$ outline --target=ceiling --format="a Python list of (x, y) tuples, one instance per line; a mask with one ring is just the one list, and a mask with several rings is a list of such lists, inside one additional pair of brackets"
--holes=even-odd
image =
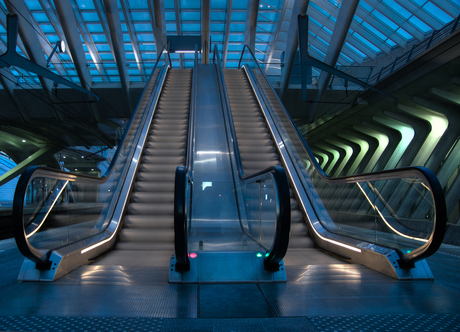
[[(460, 0), (349, 0), (357, 5), (353, 8), (342, 6), (342, 0), (168, 0), (0, 0), (0, 54), (7, 51), (7, 14), (16, 14), (19, 20), (19, 28), (17, 53), (99, 96), (98, 102), (78, 91), (66, 89), (23, 68), (11, 66), (0, 69), (0, 79), (3, 89), (0, 93), (5, 104), (0, 110), (3, 131), (8, 126), (27, 131), (37, 127), (37, 133), (51, 141), (62, 139), (64, 145), (86, 146), (88, 141), (101, 146), (115, 144), (113, 137), (121, 122), (113, 119), (129, 118), (157, 59), (158, 54), (169, 35), (202, 35), (221, 50), (226, 68), (236, 68), (244, 45), (252, 45), (257, 58), (264, 67), (270, 80), (276, 87), (282, 83), (282, 53), (297, 42), (290, 34), (300, 7), (306, 8), (309, 19), (309, 54), (323, 62), (330, 52), (339, 51), (335, 65), (368, 68), (375, 71), (392, 62), (395, 58), (458, 17), (460, 13)], [(193, 66), (193, 54), (176, 54), (170, 54), (173, 68), (189, 68)], [(339, 31), (334, 30), (337, 22), (347, 16), (351, 18), (345, 38), (341, 43), (332, 42)], [(66, 50), (49, 57), (59, 40), (65, 41)], [(318, 80), (321, 71), (313, 69), (313, 86)], [(79, 130), (83, 139), (78, 140)]]

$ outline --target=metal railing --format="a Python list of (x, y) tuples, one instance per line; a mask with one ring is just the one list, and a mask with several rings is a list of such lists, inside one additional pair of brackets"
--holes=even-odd
[(394, 62), (386, 66), (381, 68), (378, 74), (372, 76), (369, 82), (371, 84), (377, 84), (383, 79), (388, 76), (396, 70), (403, 66), (425, 51), (457, 30), (460, 26), (459, 22), (460, 18), (460, 14), (457, 18), (439, 30), (435, 30), (431, 33), (430, 37), (426, 39), (420, 43), (412, 46), (410, 50), (404, 54), (395, 58)]
[[(148, 119), (153, 116), (162, 82), (171, 63), (165, 45), (153, 68), (151, 76), (140, 98), (135, 111), (129, 122), (113, 159), (105, 174), (101, 177), (96, 177), (68, 172), (44, 167), (29, 167), (20, 177), (15, 193), (13, 203), (13, 225), (16, 242), (21, 253), (35, 263), (39, 269), (45, 270), (50, 268), (52, 254), (59, 250), (62, 254), (55, 254), (56, 264), (62, 261), (63, 257), (74, 252), (79, 252), (78, 259), (69, 265), (83, 264), (90, 256), (94, 256), (110, 248), (114, 241), (121, 224), (122, 207), (119, 206), (127, 199), (131, 185), (126, 179), (130, 176), (134, 176), (145, 138), (148, 133), (145, 125), (150, 123)], [(91, 201), (80, 204), (92, 203), (92, 214), (88, 217), (94, 217), (91, 222), (87, 221), (83, 222), (75, 220), (76, 225), (63, 223), (51, 225), (47, 221), (53, 212), (60, 205), (64, 190), (77, 192), (77, 187), (91, 186), (96, 189), (89, 193), (85, 193)], [(53, 188), (53, 192), (42, 199), (37, 206), (27, 207), (26, 196), (30, 189), (30, 185), (35, 178), (48, 179)], [(67, 214), (78, 213), (76, 204), (68, 203), (66, 207)], [(158, 66), (164, 55), (165, 66), (157, 73)], [(146, 89), (152, 87), (153, 94), (146, 96)], [(25, 214), (26, 208), (34, 213)], [(27, 227), (34, 224), (33, 229)], [(145, 107), (140, 106), (144, 101)]]
[(188, 247), (188, 235), (190, 228), (191, 207), (189, 203), (191, 200), (191, 186), (193, 186), (193, 164), (195, 125), (197, 89), (198, 47), (196, 44), (195, 49), (195, 56), (192, 80), (192, 86), (188, 129), (187, 156), (185, 166), (180, 166), (176, 168), (175, 178), (174, 201), (174, 241), (176, 262), (175, 267), (175, 271), (180, 272), (185, 272), (190, 270), (190, 265)]
[(246, 186), (252, 183), (268, 177), (273, 181), (275, 189), (276, 205), (275, 212), (275, 233), (270, 247), (264, 260), (264, 268), (268, 271), (278, 271), (280, 263), (286, 254), (289, 242), (291, 221), (290, 208), (289, 184), (285, 170), (281, 167), (277, 166), (273, 166), (250, 175), (245, 174), (238, 145), (237, 137), (232, 115), (223, 73), (223, 68), (217, 46), (215, 44), (214, 51), (213, 60), (217, 65), (218, 76), (223, 104), (225, 120), (229, 127), (230, 131), (231, 143), (233, 150), (240, 182)]
[[(445, 230), (447, 218), (445, 201), (441, 186), (433, 172), (423, 167), (412, 167), (344, 177), (334, 178), (329, 177), (320, 166), (312, 152), (309, 148), (294, 122), (266, 78), (265, 73), (249, 47), (245, 45), (240, 61), (241, 65), (245, 50), (247, 50), (258, 72), (258, 77), (265, 82), (267, 92), (262, 96), (266, 105), (270, 104), (267, 93), (271, 95), (277, 105), (267, 109), (273, 118), (279, 119), (275, 124), (283, 137), (283, 146), (289, 147), (289, 154), (303, 187), (304, 192), (308, 192), (310, 202), (318, 201), (318, 195), (312, 186), (312, 182), (309, 176), (301, 174), (306, 172), (304, 160), (308, 160), (313, 165), (319, 177), (326, 183), (330, 185), (350, 184), (373, 181), (385, 181), (403, 179), (409, 177), (414, 177), (422, 180), (433, 200), (434, 217), (432, 232), (424, 244), (416, 249), (406, 253), (400, 252), (398, 261), (401, 266), (411, 266), (416, 262), (433, 254), (441, 245)], [(346, 246), (346, 238), (334, 235), (321, 225), (321, 220), (310, 225), (311, 232), (317, 243), (334, 243), (341, 245), (340, 241)], [(330, 236), (334, 240), (326, 240), (325, 235)], [(323, 208), (325, 206), (316, 205), (316, 210)], [(317, 211), (315, 218), (323, 214)], [(351, 245), (349, 250), (353, 250)]]

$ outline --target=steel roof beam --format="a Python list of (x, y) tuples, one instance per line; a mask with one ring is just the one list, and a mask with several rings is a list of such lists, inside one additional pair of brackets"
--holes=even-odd
[[(3, 7), (4, 6), (0, 6), (0, 23), (6, 31), (7, 29), (7, 20), (6, 22), (7, 13)], [(24, 56), (28, 58), (27, 50), (26, 50), (24, 45), (21, 39), (18, 39), (17, 41), (17, 45), (23, 54)]]
[(231, 18), (232, 14), (233, 0), (228, 0), (227, 7), (227, 15), (225, 25), (225, 36), (223, 50), (223, 68), (227, 67), (226, 66), (228, 51), (229, 42), (230, 30), (231, 22), (232, 24)]
[(281, 74), (280, 81), (280, 98), (283, 100), (285, 96), (289, 83), (295, 58), (297, 52), (298, 46), (298, 21), (297, 19), (298, 15), (305, 16), (306, 14), (309, 3), (309, 0), (295, 0), (291, 16), (290, 24), (288, 32), (288, 39), (287, 39), (284, 57), (284, 66)]
[[(86, 25), (81, 13), (80, 12), (76, 3), (75, 0), (71, 0), (73, 12), (78, 23), (77, 27), (90, 54), (95, 64), (96, 68), (104, 81), (110, 81), (102, 63), (102, 59), (100, 57), (99, 53), (91, 36)], [(78, 43), (82, 44), (81, 43), (80, 38), (78, 38)], [(60, 17), (60, 20), (63, 21), (63, 18)], [(61, 1), (64, 3), (67, 1)]]
[(255, 41), (257, 25), (257, 21), (259, 9), (259, 0), (248, 0), (246, 19), (246, 25), (244, 37), (244, 43), (249, 46), (252, 51), (255, 52)]
[(74, 13), (72, 6), (68, 0), (54, 0), (54, 1), (59, 18), (62, 23), (61, 25), (69, 51), (71, 57), (80, 80), (82, 87), (89, 91), (92, 85), (92, 78), (86, 64), (86, 58), (82, 43), (81, 42), (80, 35)]
[(139, 71), (141, 75), (142, 81), (145, 81), (144, 75), (147, 74), (144, 68), (142, 55), (140, 50), (138, 41), (135, 28), (130, 10), (129, 6), (129, 2), (126, 0), (120, 0), (126, 25), (127, 25), (128, 31), (133, 49), (133, 51)]
[(159, 0), (148, 0), (148, 5), (152, 27), (156, 49), (157, 57), (161, 55), (162, 48), (166, 43), (166, 28), (165, 11), (164, 2)]
[(104, 34), (107, 40), (107, 43), (111, 51), (112, 55), (115, 60), (116, 56), (113, 43), (111, 39), (111, 33), (110, 28), (108, 22), (108, 18), (104, 9), (104, 5), (101, 0), (92, 0), (99, 18), (99, 22), (103, 28)]
[(121, 26), (120, 14), (118, 8), (117, 0), (106, 0), (104, 3), (110, 32), (118, 70), (127, 108), (132, 115), (132, 107), (130, 94), (129, 87), (129, 77), (127, 68), (126, 63), (126, 55), (125, 51), (123, 38), (123, 34)]
[[(31, 15), (28, 8), (23, 0), (18, 0), (13, 4), (7, 0), (6, 4), (9, 14), (13, 15), (16, 14), (18, 21), (18, 31), (29, 57), (30, 62), (38, 66), (36, 69), (41, 69), (42, 66), (43, 71), (49, 72), (46, 68), (46, 60), (43, 55), (43, 51), (40, 45), (39, 38), (36, 32), (29, 22), (31, 22)], [(37, 74), (42, 87), (45, 92), (46, 97), (53, 101), (57, 98), (50, 92), (54, 85), (54, 82)], [(64, 120), (62, 113), (58, 111), (57, 107), (51, 107), (53, 114), (59, 122), (63, 122)], [(63, 78), (57, 75), (56, 74), (56, 78)], [(19, 61), (23, 59), (18, 56)], [(51, 74), (55, 75), (54, 73), (48, 72)], [(12, 51), (16, 53), (16, 50)]]
[(210, 0), (201, 0), (201, 27), (202, 45), (201, 49), (202, 55), (202, 63), (206, 65), (209, 61), (209, 56), (210, 48), (209, 50), (210, 32)]
[[(5, 2), (7, 9), (10, 14), (16, 14), (18, 17), (19, 31), (19, 35), (24, 45), (30, 60), (40, 66), (46, 68), (46, 60), (43, 55), (43, 51), (40, 45), (36, 31), (34, 29), (29, 23), (31, 20), (29, 11), (23, 0), (18, 0), (14, 2), (14, 6), (9, 0)], [(53, 86), (53, 82), (40, 76), (39, 77), (40, 83), (45, 91), (49, 92)]]
[[(326, 41), (326, 42), (330, 42), (331, 37), (327, 32), (322, 29), (311, 23), (309, 25), (309, 31), (310, 31)], [(363, 60), (363, 58), (359, 55), (353, 51), (348, 48), (344, 48), (341, 50), (341, 54), (342, 53), (350, 58), (354, 61), (360, 65)], [(309, 43), (320, 49), (326, 54), (327, 52), (328, 46), (321, 43), (316, 39), (312, 37), (309, 38)], [(339, 58), (340, 59), (342, 58), (343, 61), (349, 62), (350, 61), (344, 59), (340, 53)], [(323, 48), (317, 47), (317, 43), (325, 47)]]
[(460, 4), (456, 6), (453, 4), (445, 0), (431, 0), (433, 3), (445, 12), (451, 16), (453, 16), (453, 19), (460, 15)]
[[(180, 4), (179, 0), (174, 0), (175, 8), (175, 19), (177, 35), (179, 36), (182, 35), (181, 30), (181, 21), (180, 12), (181, 12), (180, 8)], [(184, 68), (183, 58), (183, 54), (181, 53), (179, 53), (180, 70)]]
[[(10, 69), (6, 68), (0, 68), (0, 81), (5, 91), (10, 98), (14, 106), (18, 112), (23, 122), (30, 122), (29, 117), (18, 96), (15, 94), (14, 90), (16, 86), (16, 77), (11, 73)], [(6, 52), (6, 47), (0, 47), (2, 53)], [(3, 46), (3, 44), (0, 45)]]
[[(419, 30), (411, 24), (406, 19), (401, 16), (399, 16), (399, 20), (395, 20), (398, 16), (396, 16), (394, 11), (386, 6), (382, 3), (376, 0), (367, 0), (368, 4), (372, 6), (384, 15), (391, 19), (403, 29), (416, 38), (417, 40), (422, 41), (425, 37), (424, 33)], [(415, 13), (411, 13), (415, 15), (413, 16), (419, 17)], [(391, 36), (386, 36), (391, 39)]]
[(396, 0), (394, 1), (399, 4), (404, 8), (410, 12), (419, 19), (434, 30), (436, 30), (441, 29), (444, 25), (433, 17), (431, 16), (421, 8), (410, 1), (404, 0), (406, 1)]
[(289, 1), (285, 0), (283, 6), (277, 23), (277, 28), (271, 45), (269, 54), (267, 58), (267, 63), (265, 69), (265, 73), (267, 73), (275, 50), (277, 41), (278, 39), (282, 24), (283, 24), (284, 20), (285, 13), (288, 6)]
[[(332, 67), (336, 65), (338, 59), (348, 33), (350, 26), (359, 3), (359, 0), (351, 0), (342, 3), (333, 32), (326, 55), (324, 63)], [(322, 71), (319, 79), (318, 88), (318, 92), (316, 100), (321, 102), (323, 98), (331, 77), (331, 73)], [(319, 109), (320, 103), (313, 103), (313, 104), (310, 110), (309, 119), (311, 120), (316, 118), (316, 115)]]
[[(358, 6), (355, 14), (361, 18), (365, 18), (366, 22), (372, 26), (383, 34), (390, 37), (395, 43), (404, 49), (408, 48), (407, 47), (407, 41), (398, 35), (392, 30), (383, 24), (375, 18), (362, 8)], [(359, 25), (352, 23), (351, 28), (359, 31)]]

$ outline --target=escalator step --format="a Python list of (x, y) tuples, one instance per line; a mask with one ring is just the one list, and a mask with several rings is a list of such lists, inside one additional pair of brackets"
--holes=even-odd
[(174, 70), (168, 72), (154, 116), (136, 178), (124, 221), (124, 227), (121, 231), (117, 248), (123, 250), (174, 250), (174, 187), (176, 167), (184, 164), (186, 151), (191, 81), (192, 70)]

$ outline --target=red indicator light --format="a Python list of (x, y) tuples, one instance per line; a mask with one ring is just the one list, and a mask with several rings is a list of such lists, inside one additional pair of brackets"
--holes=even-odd
[(196, 258), (197, 256), (197, 254), (195, 253), (190, 253), (189, 256), (191, 258)]

